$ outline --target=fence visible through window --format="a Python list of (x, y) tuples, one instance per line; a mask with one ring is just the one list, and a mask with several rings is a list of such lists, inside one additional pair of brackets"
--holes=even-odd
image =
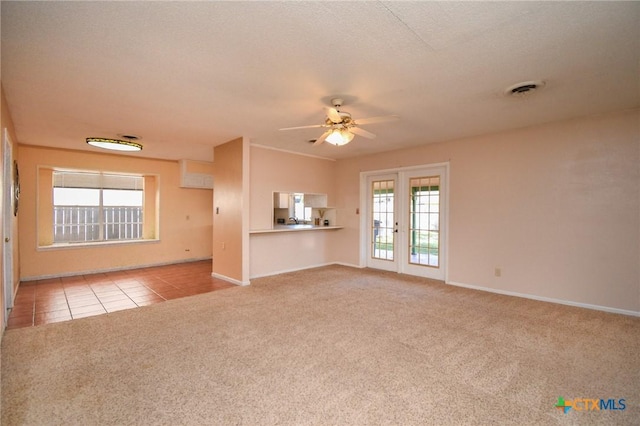
[[(142, 239), (143, 214), (141, 206), (96, 206), (54, 206), (54, 243), (61, 243)], [(102, 218), (100, 213), (102, 210)]]

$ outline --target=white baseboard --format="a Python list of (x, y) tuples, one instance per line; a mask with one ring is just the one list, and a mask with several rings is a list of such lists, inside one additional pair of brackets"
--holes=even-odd
[(193, 258), (171, 261), (155, 263), (136, 265), (119, 267), (100, 269), (95, 269), (83, 271), (67, 273), (47, 275), (28, 277), (21, 277), (19, 281), (23, 282), (56, 278), (60, 278), (94, 274), (101, 273), (124, 271), (144, 268), (164, 266), (200, 261), (211, 260), (211, 257), (205, 257), (203, 258)]
[(211, 276), (213, 277), (230, 283), (236, 285), (242, 286), (246, 286), (250, 285), (250, 281), (241, 281), (221, 274), (213, 273), (212, 271)]
[(598, 305), (589, 304), (567, 300), (546, 297), (522, 293), (515, 292), (468, 284), (452, 281), (447, 281), (446, 284), (476, 290), (505, 295), (530, 299), (540, 301), (553, 303), (577, 307), (608, 312), (611, 313), (640, 317), (640, 311), (636, 311), (621, 309)]
[(341, 262), (328, 262), (326, 263), (311, 265), (307, 265), (303, 267), (282, 270), (270, 272), (269, 273), (252, 276), (251, 275), (251, 279), (259, 278), (277, 275), (305, 270), (327, 266), (334, 265), (339, 265), (348, 267), (359, 268), (363, 268), (359, 266)]
[(363, 269), (367, 267), (354, 264), (342, 262), (334, 262), (333, 265), (337, 265), (354, 268), (361, 269)]
[(303, 267), (287, 269), (270, 272), (268, 273), (251, 276), (251, 279), (271, 276), (300, 271), (310, 269), (326, 266), (332, 265), (334, 263), (322, 263), (324, 264), (307, 265)]

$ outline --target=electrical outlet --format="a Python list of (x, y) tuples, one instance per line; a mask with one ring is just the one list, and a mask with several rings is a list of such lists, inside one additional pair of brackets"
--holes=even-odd
[(496, 266), (494, 273), (496, 277), (501, 277), (502, 273), (501, 268), (497, 267)]

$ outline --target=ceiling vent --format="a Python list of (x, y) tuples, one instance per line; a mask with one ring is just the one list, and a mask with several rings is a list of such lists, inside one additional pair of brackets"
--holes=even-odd
[(504, 94), (507, 96), (518, 97), (518, 98), (532, 95), (535, 92), (541, 89), (545, 86), (545, 82), (540, 80), (535, 81), (527, 81), (515, 84), (509, 87), (504, 90)]

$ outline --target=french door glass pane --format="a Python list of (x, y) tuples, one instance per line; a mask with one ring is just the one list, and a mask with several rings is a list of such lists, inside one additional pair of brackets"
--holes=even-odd
[(393, 261), (394, 257), (394, 231), (395, 227), (394, 204), (394, 180), (372, 181), (372, 200), (371, 241), (372, 247), (371, 254), (372, 258)]
[(439, 176), (430, 176), (410, 178), (409, 205), (409, 263), (412, 264), (433, 267), (439, 267), (439, 239), (440, 235), (439, 228), (439, 220), (440, 180)]

